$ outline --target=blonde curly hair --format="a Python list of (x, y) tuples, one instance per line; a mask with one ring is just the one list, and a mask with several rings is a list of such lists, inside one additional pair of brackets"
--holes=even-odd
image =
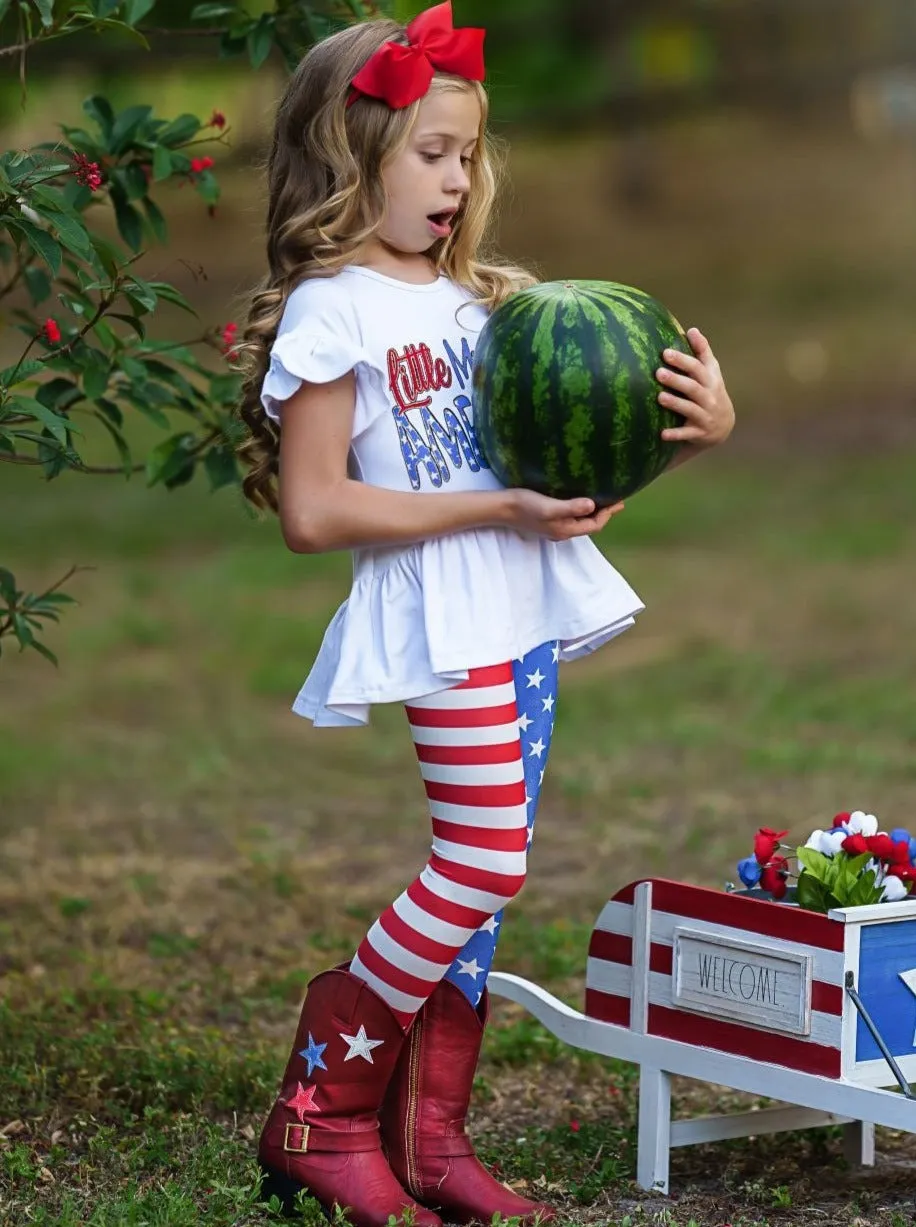
[[(277, 512), (279, 429), (263, 410), (259, 394), (288, 295), (304, 279), (332, 275), (350, 262), (383, 225), (386, 203), (381, 171), (405, 145), (418, 114), (420, 102), (395, 110), (384, 103), (361, 95), (349, 108), (350, 83), (372, 54), (386, 41), (407, 44), (406, 27), (382, 18), (350, 27), (311, 47), (294, 72), (278, 108), (268, 166), (267, 254), (269, 271), (247, 303), (247, 321), (237, 349), (245, 378), (238, 412), (248, 432), (238, 452), (247, 472), (242, 482), (245, 495), (256, 507)], [(441, 73), (435, 76), (430, 89), (468, 90), (477, 96), (482, 112), (481, 134), (469, 168), (471, 189), (449, 237), (437, 241), (428, 252), (437, 270), (468, 290), (486, 307), (493, 309), (511, 293), (537, 282), (532, 273), (501, 261), (488, 247), (493, 211), (504, 164), (494, 140), (486, 131), (489, 98), (481, 84)]]

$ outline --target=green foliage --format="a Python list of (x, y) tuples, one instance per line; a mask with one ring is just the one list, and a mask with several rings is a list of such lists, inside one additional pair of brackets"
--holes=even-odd
[(797, 859), (804, 870), (797, 875), (797, 897), (799, 905), (811, 910), (825, 913), (832, 909), (873, 904), (882, 901), (883, 885), (876, 885), (876, 873), (865, 867), (872, 858), (870, 852), (853, 857), (842, 850), (831, 857), (811, 848), (799, 847), (796, 851)]
[[(193, 189), (212, 213), (221, 195), (213, 157), (199, 148), (223, 144), (228, 133), (223, 115), (161, 117), (145, 104), (116, 111), (103, 95), (85, 99), (81, 124), (60, 123), (60, 139), (0, 154), (0, 299), (24, 291), (29, 305), (8, 312), (23, 340), (19, 358), (0, 373), (0, 463), (33, 466), (50, 481), (66, 471), (102, 475), (143, 475), (150, 486), (181, 487), (203, 471), (212, 491), (239, 482), (236, 450), (244, 432), (235, 412), (241, 385), (232, 333), (199, 323), (193, 304), (168, 282), (144, 280), (132, 270), (147, 246), (168, 243), (168, 223), (153, 195), (163, 183), (180, 181)], [(191, 10), (191, 21), (215, 26), (222, 55), (245, 54), (255, 71), (276, 51), (291, 66), (312, 42), (351, 22), (381, 13), (379, 6), (359, 0), (279, 0), (275, 9), (252, 17), (241, 3), (204, 3)], [(28, 51), (36, 44), (87, 31), (124, 34), (141, 47), (149, 46), (140, 23), (153, 12), (155, 0), (83, 0), (74, 4), (37, 0), (12, 12), (0, 1), (0, 19), (17, 40), (0, 52), (18, 55), (24, 72)], [(37, 635), (69, 599), (55, 586), (40, 596), (24, 592), (8, 569), (0, 571), (0, 634), (55, 660)], [(150, 322), (164, 308), (184, 312), (198, 323), (190, 335), (165, 341), (149, 339)], [(84, 458), (80, 421), (99, 423), (111, 441), (113, 464), (93, 465)], [(137, 458), (129, 440), (137, 417), (150, 421), (166, 436)], [(113, 211), (119, 241), (113, 241), (93, 227), (93, 215), (106, 205)]]

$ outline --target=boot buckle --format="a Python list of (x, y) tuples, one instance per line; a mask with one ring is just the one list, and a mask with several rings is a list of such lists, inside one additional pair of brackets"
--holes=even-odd
[(303, 1154), (307, 1152), (310, 1126), (296, 1122), (286, 1122), (283, 1146), (284, 1151), (290, 1153)]

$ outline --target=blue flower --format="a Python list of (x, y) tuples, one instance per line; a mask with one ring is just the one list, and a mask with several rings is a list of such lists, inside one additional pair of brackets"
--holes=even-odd
[(762, 868), (754, 856), (749, 856), (738, 862), (737, 868), (741, 881), (748, 888), (755, 886), (759, 882), (762, 872)]
[(916, 863), (916, 837), (911, 836), (910, 832), (904, 828), (897, 828), (890, 833), (891, 839), (895, 842), (906, 842), (909, 850), (909, 858), (912, 863)]

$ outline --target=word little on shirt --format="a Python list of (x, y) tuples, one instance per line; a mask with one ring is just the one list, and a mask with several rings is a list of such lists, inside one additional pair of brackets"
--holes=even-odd
[[(437, 489), (450, 480), (450, 464), (456, 470), (466, 463), (471, 473), (489, 467), (481, 452), (472, 421), (472, 401), (463, 391), (470, 386), (473, 353), (466, 338), (462, 338), (460, 356), (446, 339), (442, 343), (446, 357), (435, 357), (426, 342), (405, 344), (403, 350), (389, 349), (387, 357), (388, 385), (395, 402), (391, 411), (397, 431), (401, 453), (412, 489), (421, 489), (421, 474), (425, 472), (432, 486)], [(451, 405), (441, 410), (441, 420), (432, 410), (433, 393), (451, 390), (456, 385), (462, 391), (451, 394)]]

